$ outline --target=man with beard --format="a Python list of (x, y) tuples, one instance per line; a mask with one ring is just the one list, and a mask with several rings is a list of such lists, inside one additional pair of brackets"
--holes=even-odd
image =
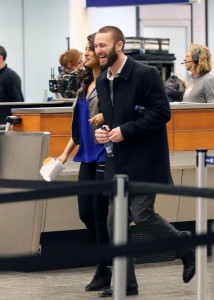
[[(95, 51), (99, 59), (101, 67), (108, 68), (97, 79), (96, 86), (101, 108), (104, 118), (104, 122), (106, 130), (98, 129), (95, 132), (95, 137), (99, 143), (113, 142), (113, 157), (107, 157), (105, 179), (113, 179), (114, 174), (127, 174), (130, 180), (135, 181), (162, 183), (172, 183), (170, 168), (166, 124), (170, 119), (170, 109), (168, 100), (161, 77), (155, 68), (138, 62), (127, 56), (123, 52), (125, 40), (123, 33), (119, 28), (112, 26), (105, 26), (98, 31), (95, 37)], [(152, 235), (158, 240), (171, 237), (173, 238), (192, 235), (187, 231), (179, 231), (154, 211), (155, 194), (144, 194), (129, 197), (129, 210), (131, 218), (136, 225), (140, 227), (143, 231)], [(186, 283), (192, 279), (195, 273), (195, 255), (193, 250), (189, 248), (185, 248), (176, 253), (181, 257), (183, 264), (183, 281)], [(127, 276), (127, 295), (138, 295), (138, 287), (132, 259), (128, 257)], [(113, 241), (113, 200), (110, 198), (108, 220), (108, 228), (110, 240)], [(104, 289), (98, 293), (102, 297), (107, 297), (112, 296), (112, 289)], [(136, 110), (136, 107), (142, 107), (143, 111)]]

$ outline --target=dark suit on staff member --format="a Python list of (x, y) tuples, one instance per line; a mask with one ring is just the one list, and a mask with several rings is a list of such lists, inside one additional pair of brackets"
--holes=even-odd
[(25, 100), (24, 99), (21, 88), (21, 80), (19, 76), (16, 72), (9, 68), (5, 62), (7, 55), (7, 53), (4, 47), (0, 46), (0, 102), (22, 102)]

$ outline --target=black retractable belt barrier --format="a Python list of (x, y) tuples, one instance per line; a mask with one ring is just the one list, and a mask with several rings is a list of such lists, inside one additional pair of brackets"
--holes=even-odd
[[(127, 199), (127, 192), (131, 195), (154, 193), (176, 195), (183, 195), (191, 197), (199, 197), (199, 205), (198, 212), (205, 212), (204, 205), (206, 205), (206, 200), (200, 198), (214, 198), (214, 189), (204, 187), (204, 182), (199, 182), (198, 187), (183, 187), (166, 184), (161, 184), (141, 182), (130, 182), (126, 179), (122, 186), (120, 182), (121, 178), (128, 178), (124, 175), (118, 175), (115, 177), (118, 182), (116, 186), (114, 181), (108, 181), (98, 182), (90, 181), (74, 183), (68, 182), (54, 182), (34, 181), (12, 180), (0, 180), (0, 188), (8, 187), (11, 188), (25, 188), (27, 191), (5, 193), (1, 193), (0, 204), (4, 203), (26, 201), (45, 199), (47, 198), (52, 199), (61, 196), (68, 196), (81, 194), (98, 193), (106, 192), (115, 195), (115, 201)], [(127, 255), (140, 254), (145, 253), (149, 248), (149, 251), (156, 249), (173, 249), (179, 249), (179, 247), (183, 248), (184, 242), (187, 243), (198, 246), (214, 244), (214, 234), (204, 234), (203, 229), (200, 234), (189, 239), (182, 241), (179, 239), (173, 240), (165, 240), (157, 245), (152, 242), (142, 244), (137, 243), (127, 246), (125, 238), (121, 239), (121, 236), (116, 234), (117, 238), (114, 248), (108, 247), (102, 252), (100, 248), (99, 258), (105, 256), (117, 257), (123, 257)], [(115, 274), (115, 299), (123, 300), (125, 294), (125, 288), (120, 291), (119, 285), (124, 287), (124, 276), (120, 277)], [(1, 257), (0, 262), (1, 260), (0, 268), (4, 270), (9, 261), (16, 261), (20, 259), (26, 262), (28, 261), (28, 257), (6, 258)], [(202, 281), (198, 285), (198, 294), (206, 295)], [(210, 157), (203, 162), (204, 166), (210, 163), (214, 164), (214, 158)], [(123, 201), (118, 204), (119, 211), (115, 212), (116, 216), (120, 216), (121, 212), (121, 205), (127, 202)], [(124, 263), (124, 260), (122, 260), (122, 269), (125, 275)], [(116, 233), (118, 228), (121, 230), (121, 226), (117, 224), (115, 228)], [(206, 213), (203, 217), (203, 222), (207, 222)], [(115, 264), (116, 268), (120, 265), (121, 259)], [(123, 214), (123, 218), (127, 220), (127, 219)], [(31, 262), (34, 257), (31, 256)], [(36, 256), (35, 259), (39, 260)], [(120, 196), (118, 193), (120, 190)]]

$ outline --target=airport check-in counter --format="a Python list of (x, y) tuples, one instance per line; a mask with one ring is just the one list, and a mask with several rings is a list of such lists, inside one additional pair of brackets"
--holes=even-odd
[[(79, 218), (78, 211), (77, 198), (75, 195), (70, 197), (65, 197), (47, 200), (46, 216), (45, 219), (44, 232), (73, 230), (86, 228)], [(196, 197), (191, 197), (175, 195), (162, 195), (158, 194), (156, 199), (155, 206), (156, 212), (165, 218), (170, 222), (179, 222), (194, 221), (196, 217)], [(173, 179), (175, 185), (182, 186), (191, 186), (196, 187), (196, 151), (184, 151), (180, 152), (176, 152), (170, 153), (171, 171)], [(70, 160), (66, 163), (64, 171), (60, 174), (62, 175), (55, 180), (70, 181), (76, 181), (78, 175), (79, 163), (73, 162), (71, 157)], [(211, 166), (208, 167), (208, 187), (214, 188), (214, 168)], [(208, 198), (208, 219), (214, 219), (214, 202)], [(214, 151), (208, 151), (208, 155), (214, 156)]]
[[(40, 241), (41, 232), (44, 226), (45, 216), (46, 200), (33, 201), (28, 201), (0, 204), (0, 256), (21, 255), (31, 255), (39, 253)], [(50, 135), (48, 132), (28, 132), (0, 131), (0, 179), (23, 180), (41, 180), (39, 172), (44, 158), (47, 157), (49, 147)], [(11, 186), (11, 188), (0, 187), (0, 194), (12, 192), (24, 191), (24, 189), (16, 189)]]
[[(196, 186), (196, 153), (197, 145), (201, 148), (207, 148), (211, 156), (214, 151), (214, 141), (208, 137), (214, 133), (214, 123), (209, 121), (214, 112), (214, 104), (184, 104), (174, 103), (171, 105), (172, 113), (172, 118), (168, 127), (168, 133), (170, 149), (170, 157), (172, 174), (175, 185), (190, 186)], [(41, 229), (42, 232), (63, 231), (81, 229), (86, 228), (79, 218), (77, 200), (76, 196), (58, 198), (49, 200), (47, 195), (45, 219), (44, 225)], [(161, 195), (157, 195), (157, 199), (155, 205), (156, 211), (171, 222), (177, 222), (194, 221), (196, 212), (196, 199), (183, 196)], [(55, 130), (57, 123), (51, 124), (50, 119), (56, 120), (54, 114), (62, 113), (61, 117), (65, 117), (65, 112), (68, 124), (72, 120), (71, 108), (55, 108), (47, 109), (35, 108), (37, 109), (14, 110), (14, 114), (22, 113), (22, 117), (27, 119), (29, 113), (35, 113), (41, 122), (37, 122), (36, 126), (39, 124), (44, 131), (44, 124), (49, 126), (47, 129)], [(65, 165), (65, 169), (57, 180), (68, 181), (73, 181), (77, 180), (79, 164), (72, 161), (72, 156)], [(209, 165), (208, 172), (208, 187), (214, 187), (214, 169)], [(212, 200), (208, 200), (208, 219), (214, 219), (214, 205)], [(19, 126), (23, 126), (22, 130), (27, 129), (30, 122), (24, 122), (24, 118), (23, 121)], [(52, 131), (53, 139), (57, 139), (57, 134)], [(196, 123), (195, 120), (200, 117), (200, 122)], [(65, 144), (65, 140), (61, 146), (64, 150)], [(62, 151), (52, 156), (60, 155)], [(66, 132), (66, 139), (70, 137)], [(66, 125), (66, 131), (69, 126)], [(29, 131), (33, 130), (32, 127)]]

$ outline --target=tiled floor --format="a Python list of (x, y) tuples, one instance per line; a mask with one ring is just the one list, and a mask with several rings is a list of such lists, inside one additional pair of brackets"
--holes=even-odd
[[(71, 300), (94, 299), (103, 299), (98, 297), (97, 292), (85, 292), (84, 288), (93, 276), (95, 268), (78, 268), (62, 270), (37, 272), (0, 272), (0, 299), (11, 300), (35, 300), (46, 299), (55, 300), (62, 299)], [(139, 295), (137, 296), (128, 297), (129, 300), (162, 300), (178, 300), (182, 299), (189, 300), (197, 299), (197, 280), (195, 276), (191, 282), (187, 284), (183, 283), (181, 278), (182, 270), (182, 265), (179, 259), (172, 262), (136, 265), (136, 271), (139, 287)], [(214, 268), (213, 263), (209, 258), (207, 277), (207, 299), (200, 299), (203, 300), (210, 300), (214, 299), (214, 291), (213, 276)]]

